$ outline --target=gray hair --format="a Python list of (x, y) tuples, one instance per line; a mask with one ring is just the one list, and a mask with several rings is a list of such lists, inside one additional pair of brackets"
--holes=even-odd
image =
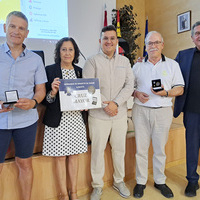
[(10, 12), (7, 16), (6, 20), (6, 24), (8, 24), (9, 19), (11, 16), (15, 16), (23, 19), (27, 22), (27, 28), (28, 26), (28, 19), (27, 18), (22, 12), (18, 11), (14, 11)]
[(155, 31), (151, 31), (146, 35), (145, 40), (145, 42), (146, 46), (149, 40), (149, 38), (151, 35), (156, 33), (160, 35), (162, 44), (164, 41), (164, 40), (162, 36), (159, 32)]
[(194, 24), (193, 25), (191, 29), (191, 36), (194, 36), (194, 28), (200, 25), (200, 21), (198, 21)]

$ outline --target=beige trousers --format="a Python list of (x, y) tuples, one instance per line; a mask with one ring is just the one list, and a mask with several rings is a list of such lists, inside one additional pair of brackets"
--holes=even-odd
[(164, 173), (166, 157), (165, 152), (165, 146), (167, 142), (168, 138), (168, 134), (172, 120), (172, 111), (171, 107), (157, 108), (159, 109), (150, 108), (134, 104), (133, 109), (133, 120), (135, 129), (136, 149), (136, 178), (137, 184), (141, 184), (145, 185), (147, 181), (148, 175), (148, 152), (151, 139), (152, 143), (154, 152), (153, 157), (153, 174), (155, 183), (160, 184), (165, 184), (166, 177)]
[(109, 140), (111, 146), (112, 156), (114, 171), (113, 177), (115, 182), (118, 183), (122, 181), (125, 175), (124, 163), (125, 149), (126, 140), (127, 126), (127, 116), (122, 117), (121, 119), (113, 120), (102, 120), (89, 116), (89, 130), (91, 142), (91, 173), (93, 181), (92, 184), (93, 188), (97, 187), (101, 187), (102, 188), (104, 184), (103, 179), (104, 174), (105, 170), (104, 155), (104, 151), (106, 147), (109, 138)]

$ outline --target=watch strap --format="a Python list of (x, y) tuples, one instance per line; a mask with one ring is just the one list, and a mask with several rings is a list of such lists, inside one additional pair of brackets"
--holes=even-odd
[(36, 99), (32, 99), (35, 101), (35, 106), (32, 108), (35, 109), (38, 105), (38, 103)]

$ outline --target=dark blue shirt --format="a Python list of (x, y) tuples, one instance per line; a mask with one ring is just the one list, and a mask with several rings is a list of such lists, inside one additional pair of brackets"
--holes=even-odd
[(189, 83), (187, 96), (185, 104), (184, 111), (199, 113), (200, 113), (200, 52), (196, 47), (196, 50), (195, 50), (192, 63), (190, 73)]

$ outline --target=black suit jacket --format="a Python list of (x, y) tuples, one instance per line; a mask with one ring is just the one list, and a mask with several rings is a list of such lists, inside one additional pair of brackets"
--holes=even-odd
[[(60, 111), (60, 106), (59, 93), (57, 93), (55, 101), (53, 103), (49, 103), (45, 98), (42, 103), (45, 105), (46, 105), (46, 110), (44, 116), (43, 123), (48, 126), (51, 127), (57, 127), (59, 126), (62, 114), (61, 109)], [(55, 78), (59, 77), (61, 79), (63, 78), (61, 69), (60, 64), (54, 64), (49, 66), (48, 66), (45, 68), (46, 70), (48, 81), (46, 84), (46, 92), (47, 94), (50, 90), (51, 92), (51, 84)], [(73, 65), (77, 78), (82, 78), (82, 69), (79, 67), (75, 65)], [(86, 112), (82, 112), (84, 119), (85, 124), (86, 122), (87, 114)]]
[(181, 112), (183, 112), (184, 107), (188, 92), (189, 80), (191, 67), (195, 50), (195, 48), (190, 48), (179, 52), (175, 60), (179, 63), (182, 74), (185, 82), (184, 93), (184, 94), (175, 98), (174, 111), (174, 117), (178, 117)]

